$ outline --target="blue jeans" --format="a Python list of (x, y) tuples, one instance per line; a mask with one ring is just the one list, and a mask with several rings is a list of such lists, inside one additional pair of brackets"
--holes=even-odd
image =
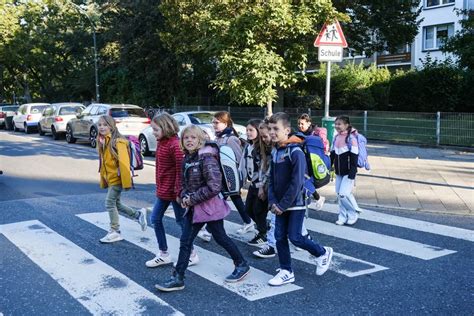
[(183, 232), (180, 239), (180, 249), (177, 263), (175, 269), (179, 275), (183, 276), (188, 266), (192, 248), (193, 242), (201, 228), (206, 224), (207, 229), (212, 235), (217, 244), (224, 248), (233, 260), (235, 266), (240, 266), (246, 262), (238, 248), (227, 235), (224, 229), (224, 225), (223, 220), (212, 221), (205, 223), (192, 223), (193, 212), (190, 209), (184, 218), (183, 225)]
[(159, 248), (162, 251), (168, 251), (166, 236), (163, 223), (163, 217), (166, 210), (171, 203), (175, 214), (175, 218), (178, 225), (183, 229), (183, 217), (185, 210), (175, 201), (164, 200), (159, 197), (158, 196), (151, 215), (151, 222), (153, 225)]
[(277, 215), (275, 221), (275, 233), (276, 245), (278, 253), (280, 268), (292, 272), (291, 263), (291, 258), (288, 239), (297, 247), (304, 249), (314, 256), (318, 257), (325, 254), (326, 250), (322, 246), (307, 238), (303, 237), (302, 232), (302, 227), (305, 216), (305, 210), (296, 210), (286, 211), (281, 215)]
[(358, 215), (357, 216), (358, 205), (352, 192), (354, 185), (354, 180), (349, 179), (347, 175), (345, 176), (336, 175), (336, 181), (335, 185), (336, 193), (338, 197), (339, 211), (338, 220), (343, 222), (347, 222), (349, 220), (353, 220), (357, 219)]

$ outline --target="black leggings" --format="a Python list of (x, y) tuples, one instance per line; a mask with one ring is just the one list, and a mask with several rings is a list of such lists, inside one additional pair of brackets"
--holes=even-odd
[(267, 228), (267, 223), (266, 219), (268, 211), (268, 200), (262, 201), (258, 196), (258, 191), (259, 189), (252, 185), (251, 185), (248, 190), (247, 198), (246, 199), (245, 208), (246, 212), (252, 220), (256, 223), (257, 229), (260, 235), (266, 236)]

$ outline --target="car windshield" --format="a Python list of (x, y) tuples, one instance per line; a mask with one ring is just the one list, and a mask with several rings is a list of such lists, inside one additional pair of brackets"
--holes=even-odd
[(16, 106), (4, 106), (0, 108), (2, 109), (0, 110), (5, 111), (15, 111), (20, 107)]
[(80, 106), (63, 106), (65, 107), (61, 107), (59, 111), (59, 115), (74, 115), (80, 113), (84, 108)]
[(212, 113), (206, 112), (202, 112), (204, 113), (192, 113), (188, 115), (192, 124), (211, 124), (213, 117), (214, 117)]
[(112, 117), (117, 118), (135, 117), (144, 118), (146, 117), (145, 112), (140, 108), (111, 108), (110, 112)]
[(31, 114), (40, 113), (48, 106), (45, 105), (34, 105), (36, 106), (31, 106), (30, 114), (31, 112)]

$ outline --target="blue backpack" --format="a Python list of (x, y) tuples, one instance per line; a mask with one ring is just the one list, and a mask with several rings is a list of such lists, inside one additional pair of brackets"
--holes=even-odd
[[(359, 133), (357, 133), (359, 132), (355, 130), (351, 133), (351, 137), (355, 138), (357, 142), (359, 151), (357, 164), (358, 168), (366, 168), (364, 169), (369, 170), (371, 169), (370, 165), (368, 161), (367, 140), (365, 136)], [(352, 142), (351, 144), (350, 137), (347, 143), (347, 145), (350, 151), (351, 150)], [(334, 148), (334, 144), (335, 138), (334, 136), (333, 142), (333, 146)]]

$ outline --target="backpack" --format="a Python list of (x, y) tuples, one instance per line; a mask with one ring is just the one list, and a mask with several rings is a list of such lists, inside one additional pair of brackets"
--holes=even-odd
[(327, 129), (323, 127), (316, 127), (314, 130), (313, 135), (318, 136), (322, 139), (324, 145), (324, 149), (325, 153), (329, 153), (330, 149), (329, 146), (329, 142), (327, 138)]
[(129, 142), (130, 164), (130, 168), (132, 172), (132, 176), (134, 176), (133, 171), (136, 170), (141, 170), (144, 168), (143, 157), (141, 150), (141, 146), (140, 142), (138, 138), (134, 136), (127, 136), (127, 138)]
[[(351, 136), (355, 138), (357, 141), (359, 151), (357, 164), (358, 168), (366, 168), (364, 169), (369, 170), (371, 169), (370, 165), (368, 161), (367, 140), (365, 136), (361, 134), (356, 130), (355, 129), (352, 133), (351, 131)], [(349, 138), (347, 145), (350, 151), (352, 145)], [(335, 137), (334, 139), (333, 143), (335, 141)]]

